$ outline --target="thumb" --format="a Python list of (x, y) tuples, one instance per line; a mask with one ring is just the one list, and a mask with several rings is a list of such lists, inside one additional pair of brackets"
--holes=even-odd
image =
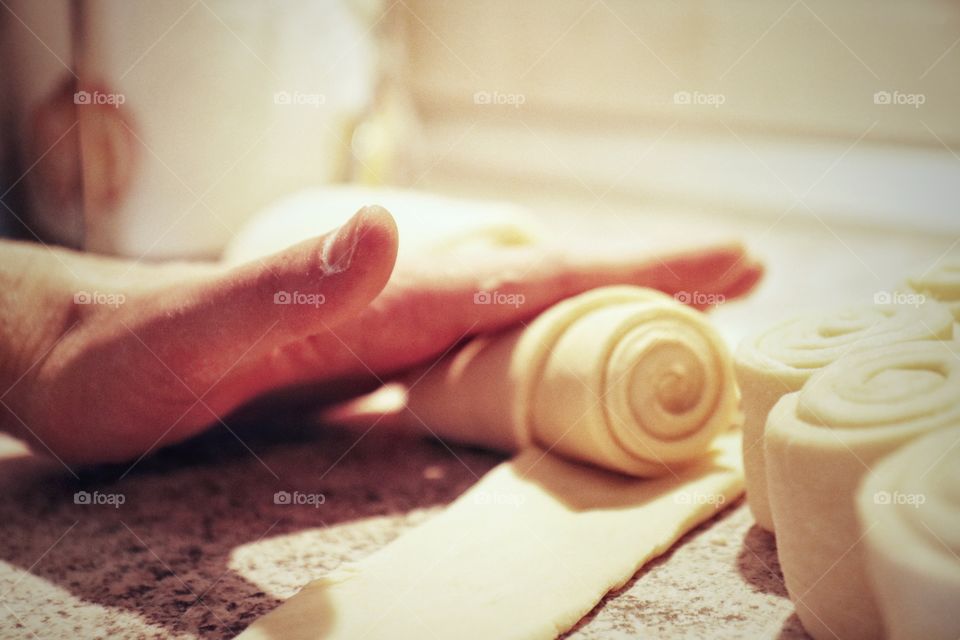
[(341, 227), (325, 235), (307, 240), (273, 255), (225, 270), (204, 281), (166, 288), (147, 303), (153, 309), (141, 309), (143, 321), (133, 328), (138, 337), (172, 370), (181, 373), (198, 394), (244, 359), (257, 357), (278, 347), (354, 317), (377, 296), (389, 279), (397, 254), (397, 229), (392, 217), (383, 207), (364, 207)]

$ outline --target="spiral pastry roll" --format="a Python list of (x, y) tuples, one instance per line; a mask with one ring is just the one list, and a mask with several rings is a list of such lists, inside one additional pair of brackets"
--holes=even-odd
[(770, 531), (774, 530), (767, 493), (763, 436), (768, 413), (780, 397), (787, 393), (798, 391), (815, 372), (852, 350), (914, 340), (949, 340), (953, 335), (953, 319), (946, 309), (936, 304), (923, 304), (918, 307), (902, 305), (874, 305), (837, 310), (828, 315), (805, 315), (780, 324), (759, 335), (741, 342), (735, 354), (735, 369), (743, 397), (744, 427), (743, 450), (748, 502), (758, 525)]
[(960, 616), (956, 611), (960, 598), (960, 445), (960, 424), (953, 427), (938, 430), (907, 445), (881, 461), (863, 483), (858, 498), (861, 525), (864, 531), (868, 558), (868, 573), (883, 619), (887, 637), (893, 640), (908, 640), (916, 638), (952, 640), (960, 637)]
[(437, 436), (511, 452), (532, 444), (569, 458), (636, 476), (658, 476), (705, 453), (717, 435), (731, 426), (738, 414), (738, 396), (727, 347), (702, 314), (655, 290), (621, 286), (596, 289), (559, 303), (536, 318), (529, 326), (472, 341), (464, 349), (411, 379), (406, 415), (411, 423), (427, 425)]
[(772, 409), (766, 427), (767, 485), (777, 536), (778, 552), (787, 587), (804, 627), (817, 639), (841, 637), (850, 640), (882, 637), (880, 617), (866, 573), (866, 548), (855, 505), (857, 489), (877, 461), (915, 438), (960, 422), (960, 362), (954, 352), (957, 345), (950, 342), (920, 341), (875, 348), (847, 355), (816, 374), (797, 392), (782, 397)]
[(960, 250), (941, 258), (932, 268), (923, 273), (907, 279), (907, 284), (910, 289), (940, 302), (950, 309), (956, 320), (960, 323)]

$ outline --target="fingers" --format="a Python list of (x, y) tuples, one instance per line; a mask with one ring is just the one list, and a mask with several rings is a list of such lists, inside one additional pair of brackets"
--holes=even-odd
[[(595, 287), (613, 284), (630, 284), (655, 287), (670, 292), (685, 290), (720, 292), (729, 299), (750, 291), (762, 273), (760, 266), (748, 259), (740, 246), (720, 246), (697, 252), (689, 252), (661, 260), (637, 257), (589, 259), (530, 249), (514, 249), (464, 256), (434, 264), (408, 264), (399, 269), (384, 292), (360, 314), (358, 321), (315, 334), (286, 346), (252, 368), (258, 372), (268, 371), (273, 386), (293, 385), (356, 376), (380, 380), (443, 354), (461, 340), (475, 334), (499, 331), (526, 321), (556, 302)], [(250, 376), (261, 381), (260, 392), (269, 386), (262, 374)]]
[(764, 274), (764, 268), (762, 264), (752, 261), (746, 261), (743, 267), (736, 270), (737, 277), (724, 282), (722, 287), (717, 288), (717, 292), (723, 295), (725, 301), (743, 297), (752, 291), (760, 281)]
[(393, 269), (397, 250), (397, 230), (392, 217), (380, 207), (368, 207), (361, 210), (342, 227), (324, 236), (310, 239), (274, 255), (227, 270), (203, 282), (168, 288), (138, 312), (141, 318), (134, 330), (138, 337), (168, 366), (197, 381), (200, 387), (216, 380), (243, 358), (254, 358), (311, 333), (316, 333), (358, 314), (384, 287)]
[[(651, 287), (673, 295), (681, 292), (713, 295), (708, 298), (728, 300), (747, 294), (759, 280), (763, 272), (762, 266), (750, 258), (741, 245), (734, 244), (703, 248), (669, 256), (658, 257), (625, 255), (608, 257), (555, 255), (532, 252), (510, 255), (488, 263), (487, 269), (474, 275), (471, 282), (459, 281), (460, 291), (454, 286), (448, 287), (440, 293), (446, 314), (460, 314), (472, 324), (474, 333), (497, 330), (530, 316), (563, 299), (597, 287), (619, 284)], [(702, 297), (690, 295), (695, 302)]]
[[(342, 352), (347, 365), (356, 363), (357, 354), (362, 354), (366, 370), (394, 371), (435, 355), (459, 340), (471, 335), (498, 331), (526, 321), (561, 300), (597, 287), (618, 284), (647, 286), (674, 293), (682, 290), (721, 293), (725, 299), (742, 295), (755, 285), (762, 273), (760, 266), (747, 258), (740, 246), (722, 246), (663, 260), (627, 258), (584, 259), (530, 250), (509, 250), (488, 254), (485, 265), (458, 265), (454, 270), (402, 273), (361, 319), (365, 329), (362, 337), (339, 331), (337, 337), (311, 336), (312, 352)], [(383, 344), (376, 342), (387, 322), (391, 327), (391, 343)], [(342, 349), (339, 343), (347, 343), (350, 349)]]
[(758, 267), (747, 255), (741, 244), (730, 244), (697, 248), (678, 253), (652, 257), (647, 255), (641, 257), (626, 255), (582, 259), (568, 266), (581, 274), (582, 282), (576, 283), (586, 289), (618, 283), (650, 287), (671, 294), (683, 291), (721, 292), (740, 279), (743, 273)]

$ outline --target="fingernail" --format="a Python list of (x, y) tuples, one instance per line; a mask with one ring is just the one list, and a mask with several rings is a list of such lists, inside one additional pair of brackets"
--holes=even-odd
[(340, 273), (348, 269), (351, 265), (358, 242), (357, 223), (361, 212), (357, 212), (334, 233), (329, 234), (323, 245), (321, 255), (324, 265), (324, 275)]

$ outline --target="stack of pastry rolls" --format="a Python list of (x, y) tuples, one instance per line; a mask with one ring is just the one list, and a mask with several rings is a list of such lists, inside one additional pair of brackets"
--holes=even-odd
[(759, 525), (776, 533), (778, 553), (786, 585), (804, 627), (814, 638), (960, 638), (960, 618), (952, 610), (960, 600), (960, 464), (960, 342), (956, 341), (960, 294), (960, 261), (948, 256), (924, 275), (908, 279), (904, 292), (884, 296), (891, 302), (792, 319), (740, 344), (734, 363), (743, 394), (745, 467), (748, 501)]
[(863, 484), (857, 499), (858, 511), (866, 545), (868, 572), (876, 601), (884, 621), (887, 637), (893, 640), (909, 640), (914, 638), (951, 639), (960, 637), (960, 617), (956, 610), (960, 597), (960, 425), (931, 433), (909, 444), (881, 461)]
[(915, 306), (885, 304), (851, 307), (824, 314), (813, 313), (789, 320), (741, 343), (735, 354), (736, 375), (743, 395), (742, 408), (744, 415), (743, 451), (748, 502), (758, 525), (772, 532), (774, 528), (767, 491), (766, 464), (763, 437), (768, 414), (776, 402), (786, 394), (799, 391), (813, 374), (841, 357), (859, 349), (920, 340), (950, 340), (953, 335), (953, 318), (942, 305), (922, 304)]
[[(847, 355), (813, 376), (798, 393), (787, 394), (775, 405), (768, 418), (765, 439), (769, 499), (777, 537), (778, 553), (787, 588), (805, 628), (816, 638), (869, 639), (883, 637), (880, 616), (867, 575), (865, 537), (856, 513), (856, 493), (863, 479), (871, 477), (879, 460), (913, 440), (942, 428), (960, 424), (960, 362), (953, 342), (922, 341), (874, 348)], [(901, 548), (900, 552), (907, 557), (912, 551)]]
[(960, 251), (956, 251), (942, 257), (928, 270), (907, 279), (907, 288), (912, 291), (938, 301), (950, 310), (958, 322), (960, 322)]

